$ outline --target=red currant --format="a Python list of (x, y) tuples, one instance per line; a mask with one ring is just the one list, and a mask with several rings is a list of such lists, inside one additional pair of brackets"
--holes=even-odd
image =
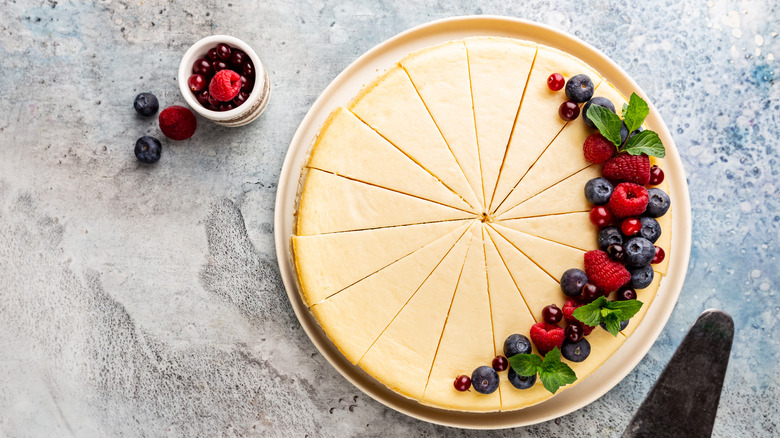
[(554, 73), (549, 76), (547, 80), (547, 84), (550, 90), (554, 91), (558, 91), (562, 89), (565, 84), (565, 80), (562, 74), (558, 73)]
[(223, 102), (219, 107), (219, 111), (228, 111), (234, 109), (234, 105), (232, 103), (228, 102)]
[(579, 298), (584, 301), (590, 302), (604, 295), (603, 291), (593, 284), (591, 283), (587, 283), (583, 286), (581, 295)]
[(204, 106), (204, 107), (208, 107), (209, 105), (209, 94), (208, 90), (205, 90), (205, 89), (200, 92), (196, 94), (196, 98), (200, 104)]
[(216, 48), (212, 48), (208, 50), (206, 57), (209, 61), (216, 61), (218, 57)]
[(627, 256), (624, 246), (620, 244), (611, 244), (607, 247), (606, 251), (609, 257), (613, 260), (618, 262), (625, 263)]
[(608, 208), (604, 206), (596, 206), (591, 210), (590, 215), (590, 219), (593, 224), (600, 228), (602, 228), (610, 224), (612, 220), (612, 214)]
[(640, 231), (642, 226), (640, 221), (636, 218), (626, 218), (621, 224), (621, 232), (626, 236), (631, 236), (636, 234)]
[(624, 288), (619, 289), (617, 294), (617, 298), (619, 301), (632, 300), (637, 298), (637, 294), (636, 292), (633, 288), (627, 287), (622, 287)]
[(254, 78), (255, 72), (253, 64), (250, 61), (246, 60), (248, 61), (243, 64), (243, 67), (242, 74), (248, 78)]
[(215, 73), (217, 72), (228, 68), (227, 63), (221, 60), (217, 60), (212, 63), (213, 70)]
[(188, 79), (188, 85), (190, 89), (193, 93), (197, 93), (205, 89), (206, 84), (205, 79), (203, 75), (197, 74), (192, 74)]
[(559, 108), (559, 114), (560, 118), (568, 122), (575, 120), (579, 116), (580, 110), (579, 106), (575, 103), (571, 101), (564, 101)]
[(247, 93), (251, 93), (251, 91), (253, 87), (253, 81), (243, 75), (241, 75), (241, 79), (242, 85), (241, 90)]
[(220, 59), (226, 61), (230, 59), (232, 51), (230, 47), (227, 44), (221, 43), (215, 47), (217, 55)]
[(661, 247), (655, 246), (655, 254), (651, 262), (651, 264), (657, 264), (662, 262), (665, 258), (665, 252)]
[(211, 106), (213, 110), (218, 110), (219, 106), (223, 103), (220, 101), (210, 94), (209, 94), (208, 98), (208, 102), (210, 106)]
[(508, 360), (507, 358), (501, 355), (498, 355), (493, 359), (492, 364), (492, 368), (498, 372), (503, 371), (507, 369), (509, 365)]
[(546, 305), (542, 310), (542, 316), (545, 322), (552, 324), (556, 324), (561, 321), (563, 315), (561, 310), (558, 306), (554, 304)]
[(584, 334), (583, 328), (578, 324), (571, 324), (566, 327), (565, 332), (565, 337), (572, 343), (580, 341), (583, 338)]
[(237, 107), (241, 105), (248, 99), (249, 95), (248, 93), (242, 91), (233, 99), (232, 103)]
[(462, 392), (468, 390), (471, 386), (471, 380), (469, 376), (464, 375), (460, 375), (455, 378), (454, 385), (455, 389)]
[(243, 52), (239, 50), (234, 50), (231, 56), (230, 61), (234, 68), (240, 69), (245, 62), (249, 59), (247, 55)]
[(208, 76), (213, 73), (212, 63), (206, 59), (200, 58), (194, 62), (192, 69), (193, 74), (199, 74), (204, 76)]
[(664, 173), (662, 169), (656, 165), (653, 165), (650, 170), (650, 176), (649, 185), (657, 185), (662, 183), (664, 179)]

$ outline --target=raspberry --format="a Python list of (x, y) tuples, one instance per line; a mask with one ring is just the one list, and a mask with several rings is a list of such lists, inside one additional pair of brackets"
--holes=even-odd
[(638, 155), (620, 154), (606, 161), (603, 166), (602, 173), (604, 177), (612, 181), (621, 182), (629, 182), (641, 185), (647, 185), (650, 180), (650, 162), (647, 155)]
[(631, 183), (621, 183), (616, 186), (608, 203), (609, 209), (614, 216), (621, 217), (639, 216), (646, 210), (649, 200), (649, 195), (647, 189), (643, 186)]
[(162, 111), (159, 115), (158, 120), (161, 130), (165, 136), (173, 140), (184, 140), (191, 137), (194, 133), (197, 127), (197, 120), (190, 110), (181, 106), (170, 106)]
[(584, 305), (586, 303), (571, 299), (567, 300), (562, 309), (563, 316), (569, 325), (576, 325), (580, 326), (583, 332), (583, 336), (589, 335), (594, 328), (594, 327), (586, 325), (582, 323), (573, 316), (573, 312), (578, 308)]
[(593, 250), (585, 253), (584, 258), (585, 270), (590, 282), (605, 291), (610, 292), (616, 290), (627, 283), (631, 280), (631, 275), (623, 264), (610, 259), (606, 252), (598, 250)]
[(241, 76), (234, 71), (225, 69), (217, 72), (212, 79), (209, 86), (209, 93), (217, 100), (225, 102), (230, 101), (238, 95), (242, 86)]
[(544, 322), (540, 322), (532, 326), (530, 330), (530, 337), (540, 354), (544, 355), (555, 347), (561, 348), (565, 337), (565, 333), (562, 327)]
[(584, 155), (587, 160), (592, 163), (602, 163), (610, 159), (616, 151), (614, 145), (602, 135), (599, 133), (594, 133), (587, 137), (584, 143), (583, 148)]

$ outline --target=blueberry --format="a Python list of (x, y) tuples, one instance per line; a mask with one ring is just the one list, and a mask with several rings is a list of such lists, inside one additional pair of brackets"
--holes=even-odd
[(652, 242), (643, 237), (632, 237), (626, 241), (624, 248), (626, 255), (626, 264), (630, 267), (639, 267), (644, 266), (650, 263), (655, 255), (655, 248)]
[(530, 377), (518, 375), (510, 366), (507, 376), (507, 378), (514, 387), (518, 389), (527, 389), (531, 387), (535, 384), (537, 378), (536, 374)]
[(653, 280), (654, 275), (654, 271), (650, 265), (646, 265), (638, 268), (633, 268), (629, 267), (628, 270), (631, 275), (631, 279), (628, 285), (635, 289), (643, 289), (650, 285)]
[(655, 218), (663, 216), (668, 210), (670, 206), (670, 198), (662, 189), (655, 188), (648, 189), (649, 202), (646, 209), (645, 214)]
[(584, 190), (585, 196), (590, 203), (596, 205), (602, 205), (608, 202), (613, 192), (614, 188), (612, 184), (607, 179), (600, 177), (589, 180), (586, 184)]
[(571, 268), (564, 272), (561, 278), (560, 285), (562, 292), (569, 297), (578, 297), (582, 292), (582, 288), (588, 281), (586, 273), (579, 269)]
[(587, 339), (583, 338), (576, 342), (571, 342), (568, 340), (564, 340), (561, 350), (561, 355), (566, 359), (572, 362), (582, 362), (588, 357), (591, 351), (591, 347)]
[(640, 218), (641, 228), (639, 232), (640, 236), (645, 238), (651, 242), (655, 243), (662, 233), (660, 225), (654, 218), (644, 216)]
[(606, 108), (615, 114), (615, 107), (613, 103), (608, 99), (603, 97), (594, 97), (587, 101), (583, 107), (583, 120), (587, 126), (595, 128), (595, 124), (588, 118), (587, 114), (589, 109), (591, 105), (597, 105)]
[(593, 96), (594, 88), (594, 84), (588, 76), (583, 74), (579, 74), (572, 77), (568, 80), (565, 86), (565, 94), (568, 99), (576, 103), (582, 103), (588, 101)]
[(499, 377), (497, 372), (490, 366), (480, 366), (474, 370), (471, 377), (474, 390), (482, 394), (491, 394), (499, 387)]
[(530, 340), (526, 336), (519, 334), (512, 334), (505, 340), (503, 349), (505, 357), (509, 358), (517, 354), (529, 354), (532, 352), (532, 348)]
[[(626, 320), (621, 322), (620, 321), (620, 326), (619, 331), (623, 331), (628, 325), (630, 320)], [(600, 323), (601, 328), (605, 330), (607, 330), (606, 328), (606, 324), (604, 323)]]
[(618, 244), (622, 245), (624, 243), (623, 236), (620, 230), (617, 226), (608, 226), (599, 230), (597, 241), (598, 242), (598, 246), (602, 251), (606, 251), (609, 246), (613, 244)]
[(153, 94), (149, 93), (141, 93), (136, 96), (134, 103), (134, 108), (141, 116), (148, 117), (156, 114), (159, 108), (159, 104), (157, 98)]
[(160, 159), (161, 153), (161, 144), (159, 140), (150, 136), (143, 136), (137, 140), (134, 150), (135, 155), (138, 160), (142, 162), (151, 164), (156, 162)]
[(621, 144), (625, 142), (628, 138), (632, 137), (640, 132), (644, 131), (644, 128), (640, 126), (639, 128), (633, 131), (629, 134), (628, 129), (624, 122), (622, 122), (621, 125), (620, 130), (621, 140)]

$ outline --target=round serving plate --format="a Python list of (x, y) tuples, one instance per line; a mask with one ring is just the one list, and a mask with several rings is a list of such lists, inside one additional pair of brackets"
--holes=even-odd
[[(314, 103), (300, 124), (292, 140), (280, 174), (275, 207), (275, 244), (280, 271), (292, 306), (302, 326), (320, 352), (346, 379), (376, 400), (395, 410), (424, 421), (455, 427), (479, 429), (495, 429), (529, 425), (560, 417), (595, 401), (622, 380), (642, 359), (660, 334), (674, 307), (682, 287), (688, 263), (691, 241), (691, 219), (688, 189), (679, 155), (670, 133), (645, 93), (622, 69), (597, 49), (570, 35), (540, 24), (508, 17), (488, 16), (465, 16), (445, 19), (428, 23), (403, 32), (379, 44), (358, 58), (334, 79)], [(334, 108), (345, 105), (363, 86), (411, 52), (440, 43), (471, 36), (500, 36), (532, 41), (571, 53), (591, 65), (627, 97), (634, 91), (649, 103), (650, 113), (645, 124), (659, 134), (666, 148), (665, 168), (673, 203), (671, 264), (655, 298), (641, 324), (617, 352), (596, 371), (573, 388), (565, 390), (547, 401), (518, 411), (481, 413), (451, 411), (425, 406), (392, 391), (346, 359), (331, 342), (301, 299), (298, 289), (290, 247), (298, 186), (309, 148), (321, 125)]]

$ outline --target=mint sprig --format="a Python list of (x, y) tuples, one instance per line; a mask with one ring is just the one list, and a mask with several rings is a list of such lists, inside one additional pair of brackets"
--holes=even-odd
[(560, 387), (576, 382), (577, 377), (574, 371), (567, 364), (562, 362), (560, 358), (560, 353), (559, 348), (555, 347), (550, 351), (543, 358), (537, 354), (521, 354), (515, 355), (509, 358), (510, 364), (516, 373), (522, 376), (533, 376), (537, 374), (543, 385), (549, 392), (555, 394)]
[(573, 315), (579, 321), (589, 326), (594, 326), (604, 323), (607, 330), (616, 337), (620, 329), (620, 323), (631, 318), (639, 311), (643, 304), (642, 302), (637, 300), (615, 301), (609, 301), (603, 296), (590, 303), (574, 310)]
[(598, 105), (591, 105), (588, 110), (587, 115), (602, 135), (615, 145), (618, 152), (623, 152), (633, 155), (645, 154), (661, 158), (665, 156), (665, 149), (657, 133), (648, 129), (630, 137), (623, 145), (620, 133), (621, 126), (624, 122), (629, 133), (633, 132), (640, 128), (649, 113), (649, 107), (645, 101), (635, 93), (631, 94), (628, 104), (622, 107), (623, 121), (616, 113)]

